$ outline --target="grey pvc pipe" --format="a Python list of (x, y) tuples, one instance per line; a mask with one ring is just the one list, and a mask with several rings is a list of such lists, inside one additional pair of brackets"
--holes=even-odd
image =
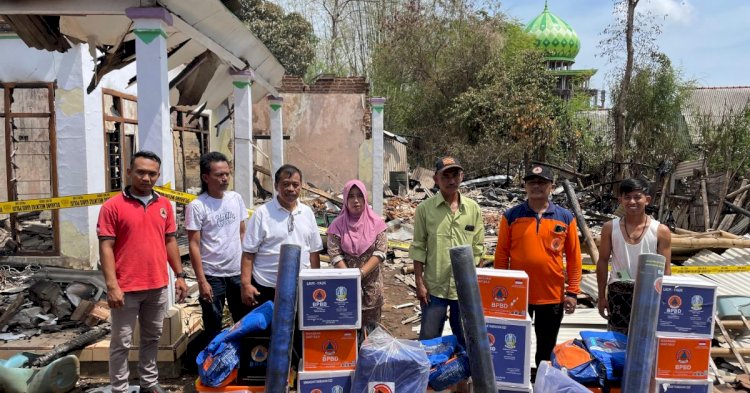
[(633, 393), (648, 392), (651, 385), (656, 358), (654, 354), (656, 349), (656, 332), (660, 302), (661, 279), (663, 278), (665, 266), (665, 257), (657, 254), (640, 254), (638, 262), (638, 268), (635, 283), (627, 347), (622, 387), (622, 393)]
[(271, 342), (269, 349), (265, 388), (265, 393), (286, 393), (288, 389), (288, 379), (291, 357), (298, 290), (297, 283), (300, 267), (301, 246), (284, 243), (281, 247), (276, 289), (274, 301), (274, 308), (272, 325)]
[(474, 262), (474, 257), (471, 246), (465, 245), (449, 249), (453, 274), (456, 284), (461, 320), (467, 348), (472, 379), (475, 393), (497, 393), (495, 377), (488, 336)]

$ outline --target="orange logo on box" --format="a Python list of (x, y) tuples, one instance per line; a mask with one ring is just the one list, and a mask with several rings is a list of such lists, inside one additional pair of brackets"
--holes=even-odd
[(495, 339), (494, 335), (490, 333), (488, 333), (488, 338), (490, 346), (494, 346), (496, 340)]
[(356, 330), (329, 330), (325, 331), (303, 331), (303, 362), (305, 371), (322, 371), (345, 370), (354, 370), (357, 358), (357, 337)]
[(312, 296), (314, 301), (319, 302), (325, 301), (325, 300), (327, 296), (326, 292), (324, 289), (318, 288), (313, 292)]
[(268, 349), (261, 345), (256, 345), (251, 351), (251, 358), (256, 362), (262, 362), (266, 360), (268, 355)]
[(322, 390), (318, 389), (314, 389), (309, 392), (311, 393), (323, 393)]
[(683, 349), (677, 352), (677, 362), (683, 364), (689, 363), (691, 358), (690, 353), (690, 351), (686, 349)]
[(502, 302), (508, 297), (508, 292), (507, 288), (503, 287), (496, 287), (493, 291), (495, 295), (494, 297), (495, 301)]
[(477, 272), (477, 276), (484, 313), (488, 317), (496, 317), (518, 319), (525, 319), (527, 315), (528, 289), (528, 279), (524, 277), (520, 277), (516, 276), (512, 273), (505, 276), (500, 276), (494, 274), (486, 274), (479, 269)]
[(378, 384), (373, 387), (373, 393), (393, 393), (390, 387), (384, 384)]
[(677, 295), (672, 295), (668, 300), (668, 304), (670, 308), (675, 309), (676, 309), (680, 307), (682, 303), (682, 299)]
[(336, 354), (337, 346), (334, 340), (328, 340), (328, 341), (324, 346), (323, 350), (326, 355), (329, 356), (333, 356)]
[(706, 379), (708, 375), (711, 343), (711, 339), (699, 338), (686, 338), (658, 337), (657, 354), (656, 377), (668, 379)]

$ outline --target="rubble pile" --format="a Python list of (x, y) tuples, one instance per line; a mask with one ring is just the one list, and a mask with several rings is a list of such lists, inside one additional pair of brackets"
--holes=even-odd
[[(20, 271), (5, 265), (0, 272), (0, 340), (10, 341), (73, 328), (81, 328), (85, 330), (106, 321), (109, 316), (109, 310), (104, 293), (104, 288), (90, 282), (67, 280), (54, 280), (47, 278), (46, 268), (35, 268), (27, 267)], [(84, 281), (87, 274), (81, 274)], [(71, 270), (70, 276), (77, 274)]]
[(52, 222), (52, 212), (48, 210), (37, 212), (20, 213), (16, 215), (16, 237), (12, 237), (11, 224), (11, 219), (7, 218), (0, 220), (0, 254), (4, 254), (22, 251), (30, 251), (43, 252), (52, 250), (54, 247), (54, 242)]

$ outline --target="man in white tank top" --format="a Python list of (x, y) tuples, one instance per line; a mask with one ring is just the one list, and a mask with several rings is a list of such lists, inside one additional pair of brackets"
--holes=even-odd
[[(646, 214), (645, 210), (651, 199), (648, 182), (640, 179), (626, 179), (619, 184), (619, 201), (625, 211), (624, 217), (604, 223), (601, 235), (600, 255), (597, 264), (598, 304), (599, 313), (609, 321), (607, 329), (627, 334), (632, 305), (633, 287), (637, 272), (639, 255), (646, 253), (658, 253), (666, 258), (665, 275), (671, 275), (671, 234), (668, 228)], [(610, 258), (612, 268), (609, 272)]]

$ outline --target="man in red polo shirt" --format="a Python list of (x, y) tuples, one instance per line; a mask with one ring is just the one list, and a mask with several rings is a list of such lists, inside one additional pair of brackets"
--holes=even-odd
[(141, 150), (133, 155), (127, 173), (129, 184), (122, 193), (106, 201), (101, 207), (97, 226), (101, 266), (106, 283), (108, 303), (111, 310), (111, 334), (109, 368), (112, 393), (127, 393), (129, 372), (127, 360), (135, 325), (139, 320), (140, 330), (139, 372), (141, 393), (160, 393), (165, 391), (159, 386), (156, 359), (168, 297), (168, 281), (167, 260), (177, 277), (175, 284), (177, 302), (183, 301), (187, 293), (187, 287), (175, 236), (176, 226), (172, 207), (169, 201), (152, 190), (160, 174), (161, 160), (155, 153)]

